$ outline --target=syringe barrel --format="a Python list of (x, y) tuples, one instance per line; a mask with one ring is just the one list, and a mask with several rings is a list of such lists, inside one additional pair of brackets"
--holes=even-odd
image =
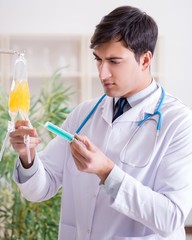
[(64, 138), (66, 140), (70, 142), (72, 142), (74, 139), (74, 135), (71, 134), (59, 127), (55, 125), (50, 122), (46, 122), (45, 124), (45, 128), (46, 128), (53, 133)]

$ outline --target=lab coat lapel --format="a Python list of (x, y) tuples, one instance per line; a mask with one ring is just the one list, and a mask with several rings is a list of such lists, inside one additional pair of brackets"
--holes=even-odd
[(106, 96), (101, 106), (102, 108), (102, 116), (105, 121), (109, 124), (113, 123), (112, 122), (113, 112), (113, 98), (111, 97)]

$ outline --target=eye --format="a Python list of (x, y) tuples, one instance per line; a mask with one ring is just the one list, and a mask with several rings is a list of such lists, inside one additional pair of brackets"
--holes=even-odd
[(115, 59), (111, 59), (110, 62), (112, 64), (120, 64), (121, 62), (120, 61)]
[(94, 60), (98, 61), (102, 61), (101, 60), (99, 57), (95, 56)]

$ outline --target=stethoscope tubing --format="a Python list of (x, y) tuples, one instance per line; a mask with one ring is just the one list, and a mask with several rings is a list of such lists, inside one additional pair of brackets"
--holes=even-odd
[[(155, 115), (158, 115), (159, 118), (157, 124), (157, 131), (159, 132), (160, 128), (161, 130), (162, 120), (162, 113), (160, 112), (162, 104), (163, 104), (165, 96), (165, 92), (163, 88), (164, 87), (161, 87), (162, 91), (162, 94), (158, 105), (153, 114), (146, 114), (144, 118), (140, 121), (138, 123), (138, 127), (139, 127), (146, 121), (150, 118)], [(77, 135), (85, 125), (87, 122), (91, 117), (99, 105), (106, 96), (106, 94), (103, 94), (97, 102), (92, 109), (85, 118), (76, 131)]]
[(96, 104), (94, 106), (87, 116), (85, 118), (76, 131), (77, 135), (78, 134), (90, 118), (93, 114), (99, 105), (102, 101), (106, 95), (107, 94), (103, 94)]
[(160, 131), (162, 122), (162, 113), (160, 112), (161, 108), (162, 105), (165, 97), (165, 92), (162, 86), (161, 90), (162, 88), (162, 93), (159, 104), (158, 105), (153, 114), (146, 114), (143, 120), (139, 121), (138, 126), (141, 126), (144, 122), (148, 120), (148, 118), (152, 117), (153, 116), (158, 115), (159, 118), (157, 124), (157, 131)]

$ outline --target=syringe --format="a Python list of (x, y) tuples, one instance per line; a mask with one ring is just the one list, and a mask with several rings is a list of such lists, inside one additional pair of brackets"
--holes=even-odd
[(71, 142), (75, 139), (74, 135), (73, 135), (66, 131), (55, 125), (50, 122), (46, 122), (44, 126), (46, 128), (51, 132), (62, 137), (69, 142)]

